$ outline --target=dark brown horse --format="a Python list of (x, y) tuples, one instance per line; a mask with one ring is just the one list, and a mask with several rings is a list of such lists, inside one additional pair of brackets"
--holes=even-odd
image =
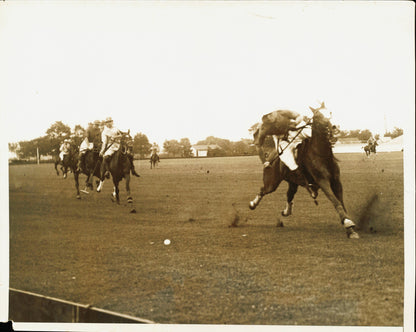
[[(127, 133), (122, 133), (120, 144), (120, 148), (112, 155), (109, 164), (109, 171), (111, 175), (113, 180), (114, 190), (112, 194), (112, 200), (115, 199), (118, 204), (120, 203), (119, 192), (119, 184), (124, 177), (126, 184), (127, 200), (128, 204), (133, 202), (130, 191), (130, 173), (132, 170), (132, 159), (131, 157), (132, 153), (131, 148), (132, 150), (132, 139), (128, 131)], [(100, 178), (100, 182), (97, 188), (97, 192), (101, 192), (105, 177), (105, 167), (101, 167)]]
[(75, 185), (77, 193), (77, 198), (79, 199), (81, 198), (79, 188), (79, 172), (77, 171), (78, 155), (79, 154), (78, 149), (75, 145), (71, 143), (68, 154), (64, 155), (62, 162), (61, 160), (62, 166), (61, 168), (64, 175), (64, 179), (65, 177), (66, 179), (68, 170), (70, 170), (74, 175)]
[(354, 229), (355, 225), (348, 215), (343, 200), (343, 191), (340, 179), (340, 169), (336, 159), (333, 154), (331, 142), (333, 127), (328, 119), (325, 118), (320, 111), (324, 106), (323, 104), (319, 109), (309, 108), (313, 111), (312, 128), (312, 137), (306, 140), (298, 146), (298, 153), (297, 162), (305, 177), (295, 176), (286, 165), (284, 165), (278, 157), (271, 162), (271, 167), (264, 168), (263, 175), (263, 187), (261, 187), (260, 192), (250, 204), (250, 209), (255, 209), (265, 195), (274, 192), (283, 180), (287, 181), (289, 185), (287, 193), (287, 200), (286, 207), (282, 212), (282, 216), (289, 216), (292, 211), (293, 198), (297, 191), (299, 185), (308, 188), (308, 184), (312, 184), (316, 189), (320, 188), (332, 203), (336, 210), (349, 238), (360, 238)]
[[(96, 149), (85, 151), (84, 164), (82, 168), (82, 173), (88, 176), (87, 177), (85, 184), (86, 186), (84, 190), (80, 191), (88, 194), (88, 189), (93, 189), (93, 180), (94, 176), (98, 178), (100, 178), (101, 160), (99, 156), (99, 152), (98, 149)], [(97, 187), (99, 182), (97, 179)]]
[(158, 154), (156, 153), (152, 153), (150, 159), (150, 168), (153, 169), (151, 168), (156, 168), (157, 163), (160, 162), (160, 158)]

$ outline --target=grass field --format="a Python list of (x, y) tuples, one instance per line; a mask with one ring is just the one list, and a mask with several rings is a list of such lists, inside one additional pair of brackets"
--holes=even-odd
[[(66, 180), (56, 175), (51, 164), (13, 166), (9, 168), (10, 192), (10, 287), (42, 294), (152, 320), (158, 323), (218, 324), (403, 326), (404, 262), (403, 181), (403, 156), (399, 153), (379, 153), (376, 158), (365, 159), (362, 154), (339, 154), (346, 207), (354, 221), (364, 221), (359, 240), (348, 239), (331, 203), (320, 193), (317, 207), (302, 187), (296, 195), (293, 215), (287, 218), (279, 217), (285, 201), (287, 184), (283, 183), (276, 192), (265, 197), (257, 209), (251, 212), (248, 207), (262, 183), (262, 166), (257, 157), (162, 160), (157, 169), (150, 170), (148, 161), (136, 161), (136, 168), (142, 177), (132, 179), (132, 193), (137, 213), (130, 213), (122, 181), (120, 206), (110, 202), (111, 182), (106, 182), (102, 193), (92, 192), (76, 201), (72, 174)], [(240, 215), (240, 227), (230, 227), (234, 214), (233, 202)], [(163, 245), (164, 239), (171, 239), (171, 245)], [(276, 227), (279, 218), (285, 227)]]

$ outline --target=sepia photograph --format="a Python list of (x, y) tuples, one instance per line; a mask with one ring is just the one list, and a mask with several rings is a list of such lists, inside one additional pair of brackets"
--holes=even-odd
[(1, 1), (0, 8), (1, 241), (0, 306), (1, 323), (12, 322), (14, 331), (335, 331), (413, 331), (415, 298), (415, 85), (414, 2), (405, 1)]

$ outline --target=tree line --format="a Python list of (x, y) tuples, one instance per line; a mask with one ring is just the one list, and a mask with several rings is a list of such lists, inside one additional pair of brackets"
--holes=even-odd
[[(63, 141), (69, 138), (72, 144), (79, 147), (85, 136), (86, 130), (81, 125), (77, 125), (72, 129), (67, 125), (60, 121), (56, 121), (46, 130), (46, 135), (27, 141), (21, 141), (17, 143), (9, 143), (9, 151), (15, 153), (19, 159), (26, 159), (36, 157), (38, 152), (40, 155), (47, 156), (51, 156), (59, 153), (59, 149)], [(133, 149), (140, 158), (146, 157), (150, 151), (151, 145), (148, 138), (145, 134), (137, 133), (133, 139)], [(104, 127), (104, 121), (98, 121), (101, 131)]]
[[(70, 138), (74, 145), (79, 147), (85, 135), (86, 129), (79, 125), (77, 125), (72, 129), (67, 125), (60, 121), (56, 121), (47, 130), (45, 135), (28, 141), (21, 141), (17, 143), (9, 143), (9, 151), (15, 153), (19, 159), (29, 159), (37, 156), (37, 153), (44, 156), (50, 156), (59, 153), (59, 148), (65, 138)], [(208, 145), (208, 157), (257, 155), (255, 146), (253, 146), (251, 139), (242, 139), (239, 141), (231, 141), (226, 139), (209, 136), (204, 140), (198, 141), (196, 145)], [(163, 144), (163, 156), (175, 158), (188, 158), (193, 156), (192, 145), (188, 138), (183, 138), (179, 140), (166, 140)], [(137, 158), (143, 159), (148, 157), (152, 145), (146, 135), (140, 132), (134, 135), (133, 140), (133, 150)], [(373, 135), (369, 129), (358, 130), (338, 130), (337, 138), (353, 138), (365, 142)], [(399, 128), (395, 127), (393, 131), (385, 133), (384, 136), (394, 138), (403, 134), (403, 130)], [(273, 139), (267, 138), (265, 144), (267, 146), (274, 146)], [(101, 129), (104, 129), (104, 121), (98, 121)], [(375, 139), (380, 139), (379, 135), (375, 135)]]

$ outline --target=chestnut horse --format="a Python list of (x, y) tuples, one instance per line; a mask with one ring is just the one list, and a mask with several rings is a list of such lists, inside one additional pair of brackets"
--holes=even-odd
[(312, 124), (312, 137), (304, 140), (298, 147), (298, 151), (297, 162), (304, 175), (304, 178), (296, 177), (289, 169), (278, 157), (271, 162), (271, 167), (264, 168), (263, 173), (263, 186), (253, 201), (251, 201), (249, 206), (253, 211), (264, 196), (273, 192), (277, 189), (280, 183), (284, 180), (289, 184), (286, 207), (282, 212), (282, 216), (288, 216), (292, 213), (293, 198), (297, 191), (299, 185), (305, 187), (310, 190), (308, 186), (311, 184), (317, 189), (321, 189), (332, 203), (338, 213), (341, 224), (343, 225), (349, 238), (359, 238), (359, 234), (354, 231), (355, 224), (348, 215), (343, 200), (343, 191), (340, 179), (340, 169), (336, 159), (333, 154), (331, 141), (333, 133), (333, 127), (329, 120), (319, 111), (326, 106), (322, 103), (321, 107), (316, 109), (310, 107), (313, 113)]

